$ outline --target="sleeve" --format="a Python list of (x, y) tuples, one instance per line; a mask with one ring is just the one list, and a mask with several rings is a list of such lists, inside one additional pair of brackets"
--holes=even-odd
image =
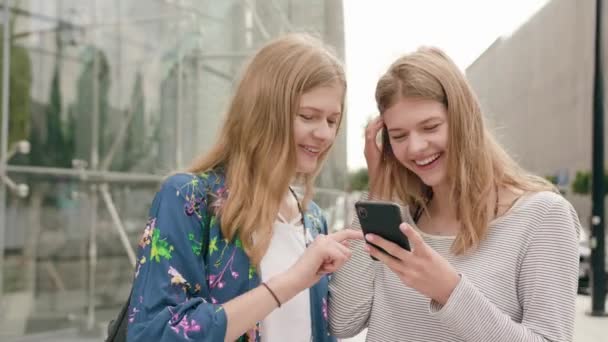
[(324, 235), (328, 235), (329, 233), (329, 231), (327, 219), (324, 212), (322, 212), (319, 208), (319, 212), (321, 223), (321, 233)]
[(507, 342), (514, 341), (530, 342), (535, 341), (572, 341), (574, 329), (577, 283), (578, 279), (578, 234), (580, 230), (580, 224), (573, 208), (565, 199), (559, 198), (553, 204), (537, 229), (528, 246), (520, 266), (518, 288), (523, 314), (522, 323), (515, 322), (493, 304), (464, 276), (443, 308), (436, 302), (431, 301), (431, 314), (468, 342), (485, 341)]
[[(365, 241), (350, 241), (350, 247), (353, 253), (350, 259), (343, 267), (333, 274), (330, 281), (329, 316), (330, 331), (334, 335), (341, 338), (345, 338), (354, 336), (367, 327), (373, 301), (375, 277), (377, 267), (374, 262), (364, 250)], [(361, 230), (360, 224), (356, 214), (350, 228), (347, 229)], [(364, 195), (361, 199), (366, 199), (368, 195)]]
[(133, 289), (133, 293), (129, 309), (128, 341), (224, 341), (227, 324), (227, 319), (222, 306), (207, 302), (209, 294), (206, 282), (206, 271), (201, 253), (203, 234), (206, 230), (203, 217), (206, 213), (205, 193), (200, 192), (199, 178), (189, 175), (177, 175), (169, 178), (163, 185), (152, 203), (149, 220), (139, 244), (138, 259)]

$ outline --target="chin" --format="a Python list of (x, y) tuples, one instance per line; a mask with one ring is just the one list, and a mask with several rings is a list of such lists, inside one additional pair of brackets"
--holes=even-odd
[(440, 182), (434, 180), (430, 181), (422, 179), (423, 184), (431, 188), (432, 188), (438, 185)]
[(311, 174), (315, 172), (318, 165), (318, 161), (319, 160), (306, 157), (307, 158), (302, 158), (297, 161), (296, 170), (297, 173), (307, 174)]
[(443, 183), (445, 178), (440, 176), (431, 176), (433, 177), (420, 178), (425, 185), (429, 187), (435, 187), (440, 185)]
[(298, 167), (296, 170), (297, 173), (306, 174), (310, 174), (314, 173), (316, 169), (316, 164), (315, 166), (309, 167)]

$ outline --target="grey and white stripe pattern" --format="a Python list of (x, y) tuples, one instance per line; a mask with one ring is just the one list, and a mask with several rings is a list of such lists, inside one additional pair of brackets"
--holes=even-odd
[[(464, 341), (468, 342), (561, 341), (572, 341), (573, 336), (578, 269), (578, 237), (580, 225), (577, 215), (571, 204), (558, 194), (547, 192), (538, 192), (521, 197), (506, 214), (491, 222), (488, 236), (473, 253), (463, 256), (455, 256), (449, 251), (454, 238), (434, 236), (421, 233), (426, 243), (447, 259), (463, 277), (448, 301), (443, 307), (404, 285), (386, 266), (372, 260), (363, 249), (363, 242), (352, 242), (353, 255), (350, 261), (333, 276), (330, 285), (329, 318), (331, 331), (338, 337), (352, 337), (367, 327), (367, 341)], [(351, 228), (361, 229), (356, 217)]]

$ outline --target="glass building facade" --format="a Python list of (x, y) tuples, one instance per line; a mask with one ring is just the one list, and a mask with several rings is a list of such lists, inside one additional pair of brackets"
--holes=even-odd
[[(214, 140), (232, 89), (245, 60), (262, 43), (284, 32), (306, 31), (315, 33), (333, 46), (342, 59), (344, 50), (342, 0), (323, 0), (5, 0), (0, 2), (1, 33), (0, 106), (2, 116), (0, 141), (0, 341), (71, 331), (100, 338), (107, 323), (127, 297), (132, 276), (133, 248), (145, 224), (148, 207), (163, 175), (187, 165), (194, 156), (205, 151)], [(318, 203), (327, 211), (331, 223), (341, 225), (344, 218), (343, 193), (346, 183), (345, 123), (319, 181)]]

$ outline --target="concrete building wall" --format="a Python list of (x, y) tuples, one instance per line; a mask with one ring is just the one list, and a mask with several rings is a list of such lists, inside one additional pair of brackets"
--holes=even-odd
[[(466, 73), (481, 101), (484, 113), (499, 139), (511, 154), (527, 169), (542, 176), (565, 173), (572, 182), (577, 170), (591, 170), (591, 147), (594, 57), (595, 1), (553, 0), (510, 36), (500, 38), (492, 45), (467, 69)], [(590, 214), (590, 196), (575, 196), (568, 193), (567, 197), (572, 201), (579, 213), (582, 222), (586, 225)], [(604, 26), (603, 33), (604, 46), (608, 46), (608, 30)], [(606, 9), (603, 17), (608, 18)]]

